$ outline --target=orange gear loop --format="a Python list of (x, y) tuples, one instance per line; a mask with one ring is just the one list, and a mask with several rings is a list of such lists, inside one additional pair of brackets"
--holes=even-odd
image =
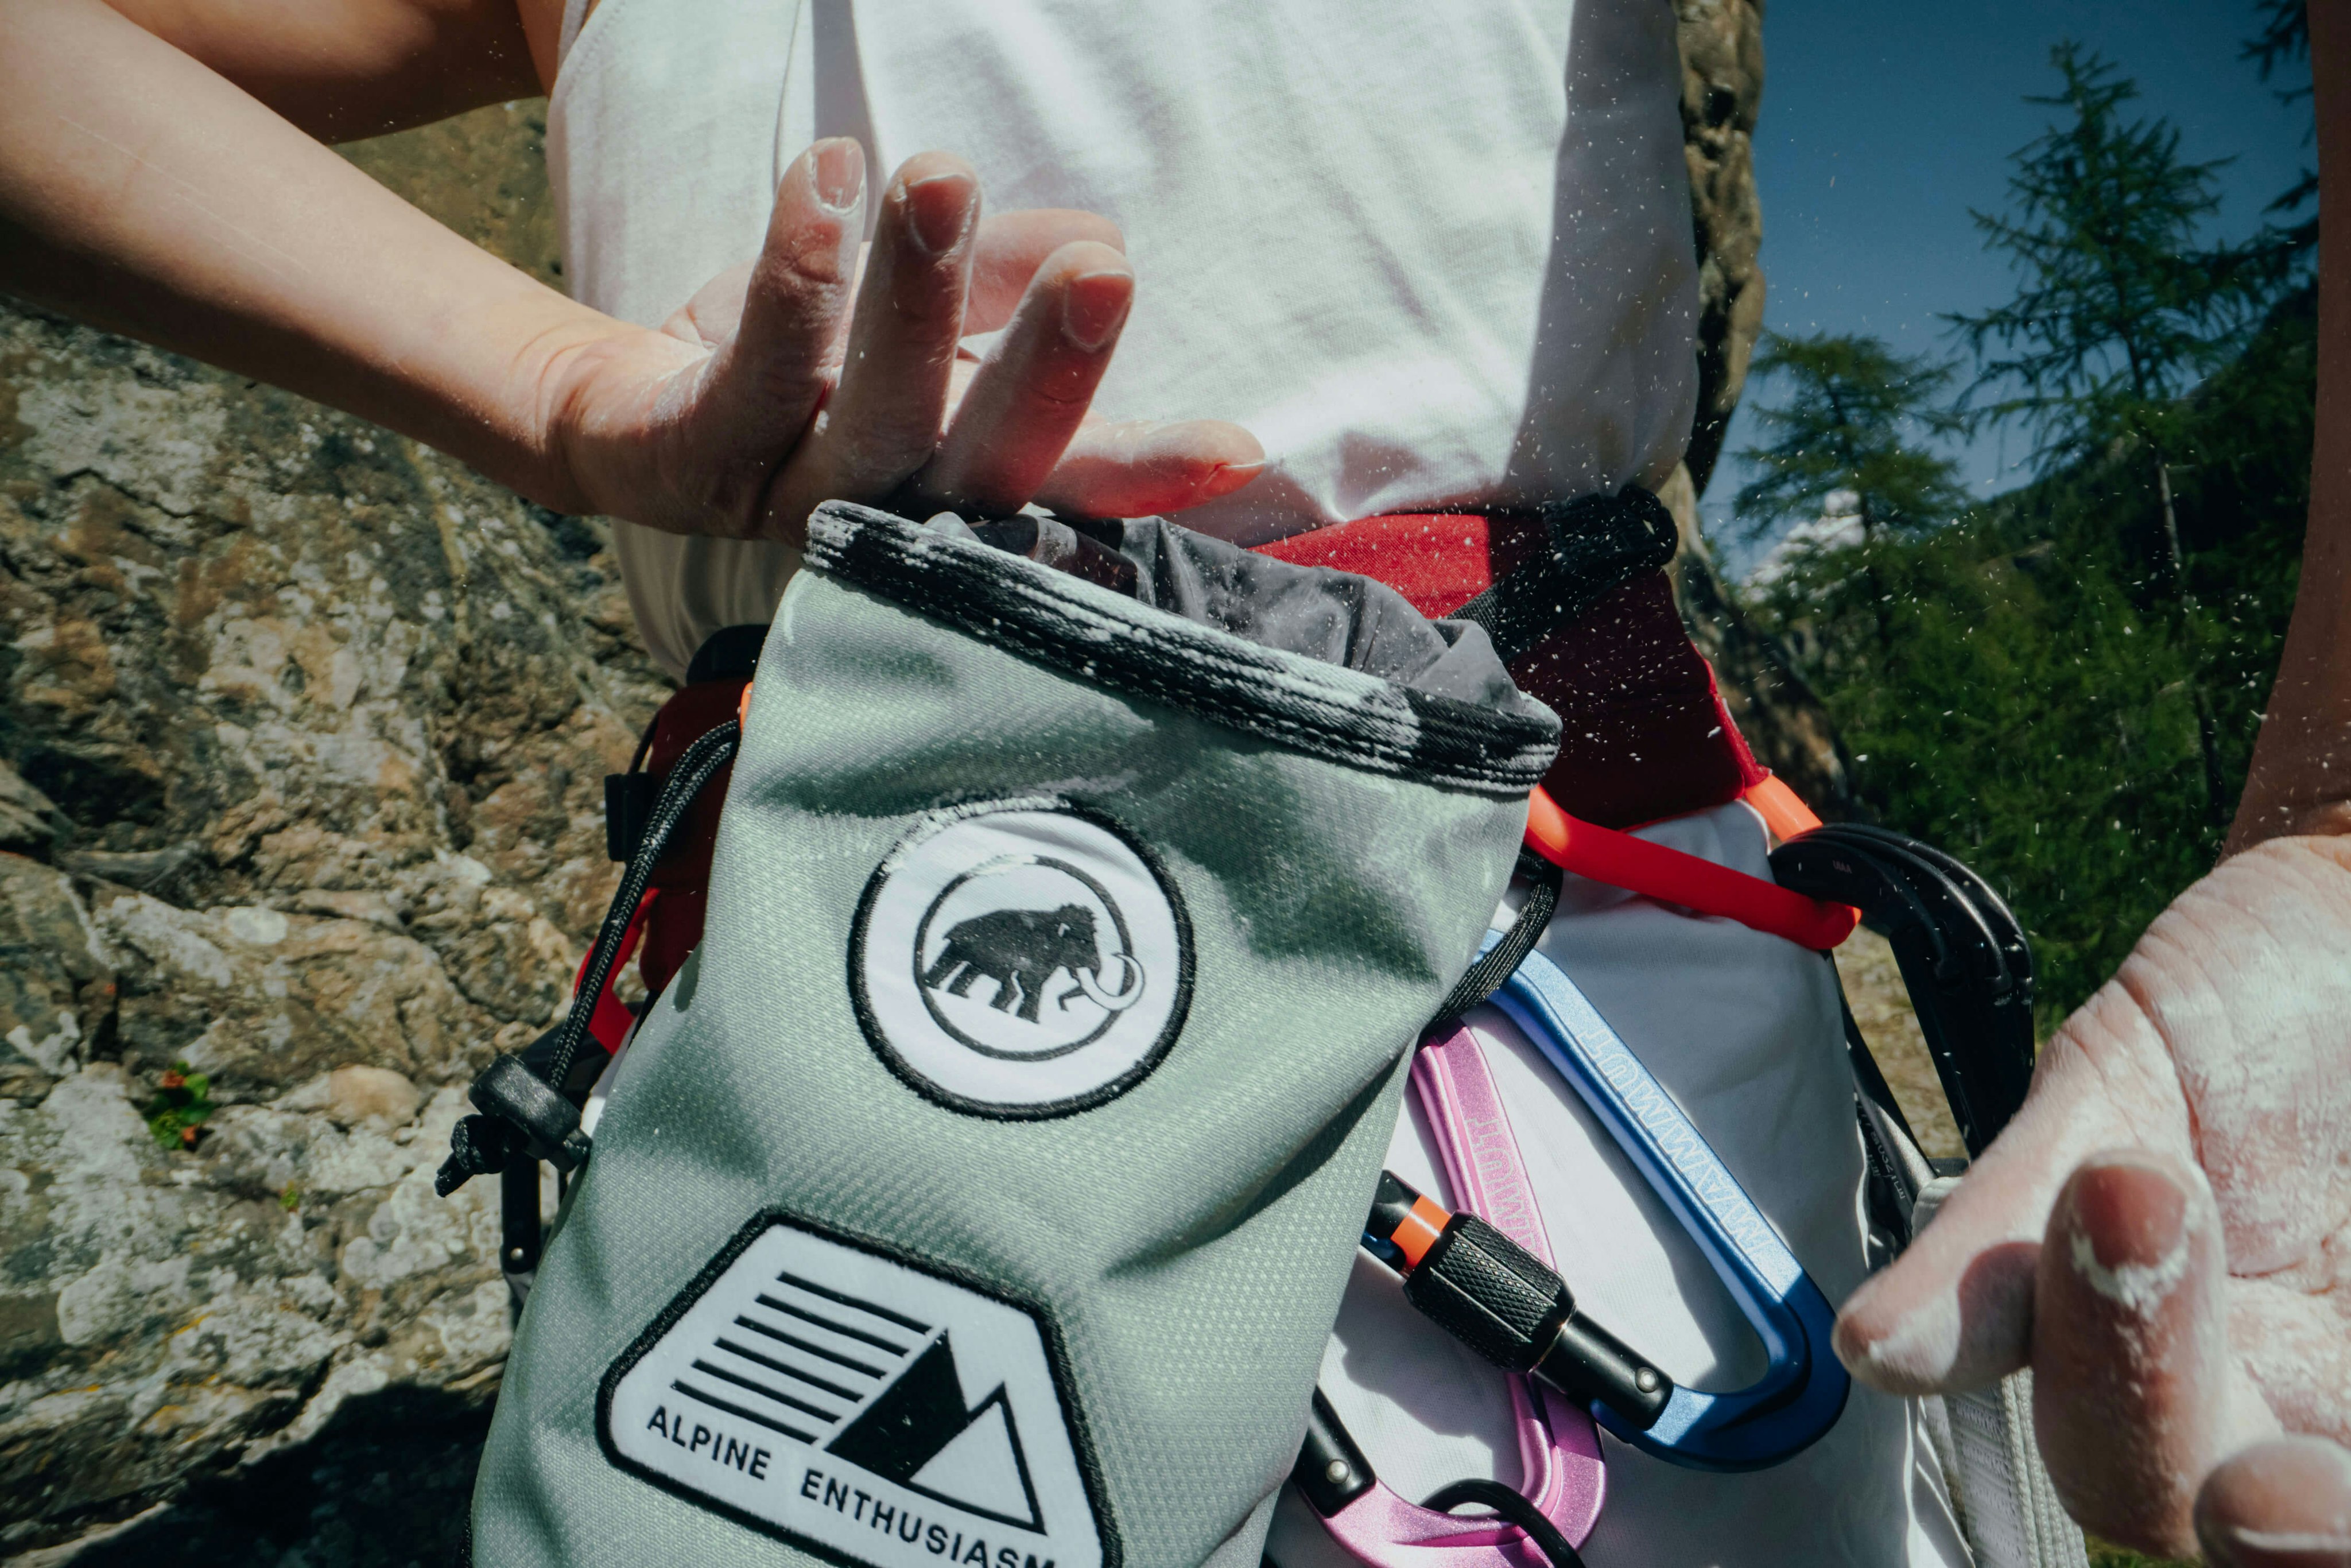
[[(1710, 861), (1572, 817), (1540, 787), (1531, 793), (1526, 846), (1567, 872), (1708, 915), (1726, 918), (1816, 950), (1832, 950), (1848, 937), (1860, 920), (1858, 909), (1812, 898)], [(1777, 795), (1757, 804), (1770, 825), (1775, 813), (1792, 826), (1811, 815), (1782, 783)], [(1802, 818), (1785, 813), (1792, 801)]]

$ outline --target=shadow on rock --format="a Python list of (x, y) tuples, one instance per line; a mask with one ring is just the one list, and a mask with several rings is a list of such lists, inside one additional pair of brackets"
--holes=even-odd
[(72, 1557), (73, 1568), (443, 1568), (454, 1563), (468, 1511), (475, 1470), (491, 1416), (487, 1406), (444, 1391), (405, 1388), (350, 1399), (312, 1440), (223, 1477), (196, 1481), (174, 1504)]

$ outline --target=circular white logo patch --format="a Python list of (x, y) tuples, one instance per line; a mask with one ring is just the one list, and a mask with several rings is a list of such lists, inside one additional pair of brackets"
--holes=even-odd
[(852, 983), (861, 1023), (883, 1061), (919, 1091), (957, 1110), (1002, 1117), (1038, 1118), (1083, 1110), (1123, 1093), (1155, 1068), (1179, 1032), (1188, 1006), (1192, 960), (1188, 924), (1176, 894), (1139, 848), (1104, 821), (1054, 802), (1022, 802), (958, 813), (927, 823), (897, 846), (873, 875), (858, 910), (851, 952)]

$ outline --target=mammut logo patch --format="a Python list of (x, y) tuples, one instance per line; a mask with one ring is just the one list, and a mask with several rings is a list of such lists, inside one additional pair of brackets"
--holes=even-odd
[(900, 844), (877, 871), (858, 910), (851, 957), (852, 980), (863, 1029), (882, 1058), (922, 1092), (960, 1110), (999, 1116), (1041, 1116), (1081, 1110), (1122, 1092), (1149, 1072), (1179, 1032), (1188, 1002), (1191, 958), (1188, 925), (1175, 893), (1142, 852), (1109, 825), (1055, 802), (1017, 802), (934, 819)]
[(608, 1375), (600, 1410), (603, 1445), (627, 1469), (773, 1533), (880, 1568), (1104, 1568), (1113, 1563), (1039, 1321), (1028, 1310), (930, 1270), (778, 1218), (743, 1239)]

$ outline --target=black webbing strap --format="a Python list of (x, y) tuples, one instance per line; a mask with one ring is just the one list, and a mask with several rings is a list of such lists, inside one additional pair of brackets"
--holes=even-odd
[(1449, 1021), (1486, 999), (1511, 976), (1540, 940), (1556, 909), (1563, 880), (1562, 869), (1531, 852), (1520, 850), (1517, 871), (1531, 883), (1515, 922), (1493, 947), (1476, 959), (1457, 983), (1432, 1019), (1431, 1029)]
[(1489, 513), (1490, 517), (1533, 517), (1544, 525), (1549, 546), (1446, 618), (1469, 621), (1484, 628), (1506, 664), (1530, 651), (1553, 631), (1579, 620), (1603, 598), (1644, 573), (1664, 568), (1677, 553), (1677, 533), (1671, 513), (1655, 494), (1630, 485), (1614, 496), (1592, 496), (1516, 513)]

